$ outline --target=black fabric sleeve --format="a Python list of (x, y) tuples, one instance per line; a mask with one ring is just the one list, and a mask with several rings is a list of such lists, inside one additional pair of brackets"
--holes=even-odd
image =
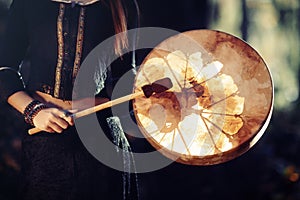
[[(0, 39), (0, 100), (4, 101), (15, 92), (24, 90), (24, 87), (18, 73), (17, 73), (19, 66), (24, 58), (26, 51), (28, 47), (28, 37), (26, 28), (27, 26), (25, 17), (24, 12), (24, 0), (14, 0), (10, 7), (9, 14), (5, 31), (3, 38)], [(11, 68), (12, 70), (7, 69)]]

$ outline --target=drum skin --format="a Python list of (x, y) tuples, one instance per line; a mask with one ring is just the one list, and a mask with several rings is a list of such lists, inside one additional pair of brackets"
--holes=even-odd
[(171, 37), (162, 42), (147, 55), (137, 73), (133, 92), (140, 92), (143, 85), (150, 84), (160, 79), (169, 77), (174, 85), (170, 90), (159, 94), (154, 94), (148, 98), (141, 97), (134, 100), (133, 105), (136, 119), (142, 133), (152, 146), (168, 158), (184, 164), (195, 165), (211, 165), (226, 162), (239, 156), (251, 148), (261, 137), (267, 128), (272, 114), (274, 89), (271, 74), (266, 64), (262, 58), (249, 44), (234, 36), (224, 32), (209, 30), (192, 30)]

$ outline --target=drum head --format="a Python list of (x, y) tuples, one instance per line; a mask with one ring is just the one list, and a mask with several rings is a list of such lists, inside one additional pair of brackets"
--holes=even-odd
[(168, 91), (150, 96), (149, 98), (143, 97), (135, 99), (133, 103), (135, 116), (142, 133), (153, 147), (169, 158), (181, 163), (195, 165), (210, 165), (224, 162), (239, 156), (253, 146), (263, 134), (270, 120), (273, 106), (273, 85), (270, 72), (260, 55), (250, 46), (238, 38), (223, 32), (208, 30), (195, 30), (182, 33), (171, 37), (164, 41), (149, 53), (143, 62), (137, 74), (134, 87), (134, 92), (140, 92), (143, 86), (167, 77), (171, 79), (173, 87)]

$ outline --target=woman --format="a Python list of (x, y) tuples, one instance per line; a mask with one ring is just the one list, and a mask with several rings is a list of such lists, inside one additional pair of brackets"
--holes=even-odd
[[(125, 197), (129, 199), (134, 199), (138, 196), (133, 187), (127, 187), (125, 193), (122, 188), (122, 174), (103, 165), (90, 155), (81, 143), (73, 124), (72, 118), (66, 115), (66, 111), (71, 112), (71, 101), (73, 85), (81, 63), (91, 50), (108, 37), (134, 27), (129, 24), (135, 24), (138, 12), (135, 1), (126, 1), (126, 4), (120, 0), (110, 1), (100, 0), (81, 0), (77, 1), (63, 0), (14, 0), (11, 6), (5, 35), (2, 41), (0, 52), (0, 96), (2, 100), (6, 101), (24, 116), (25, 121), (29, 128), (34, 126), (43, 131), (30, 137), (26, 132), (23, 136), (22, 151), (22, 182), (21, 199), (121, 199)], [(117, 55), (128, 46), (128, 40), (125, 35), (118, 35), (115, 40), (114, 46), (111, 47)], [(130, 64), (123, 64), (129, 59), (125, 58), (116, 62), (114, 66), (121, 70), (111, 70), (111, 77), (118, 77), (129, 69)], [(25, 86), (18, 71), (19, 66), (25, 58), (30, 64), (29, 78)], [(108, 100), (107, 91), (103, 88), (98, 94), (96, 103), (101, 103)], [(101, 112), (99, 116), (107, 134), (109, 129), (104, 119), (110, 116), (110, 112)], [(78, 100), (79, 104), (84, 106), (89, 99)], [(106, 83), (113, 83), (107, 79)], [(76, 109), (84, 109), (80, 106)]]

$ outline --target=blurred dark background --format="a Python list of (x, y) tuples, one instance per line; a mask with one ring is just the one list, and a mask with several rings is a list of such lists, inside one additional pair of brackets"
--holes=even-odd
[[(293, 200), (300, 200), (300, 160), (297, 155), (300, 151), (300, 116), (299, 111), (300, 107), (299, 88), (300, 47), (299, 43), (300, 33), (300, 4), (298, 0), (189, 0), (138, 0), (141, 10), (143, 26), (152, 26), (163, 27), (182, 31), (205, 28), (222, 30), (244, 39), (260, 53), (271, 70), (275, 86), (275, 103), (273, 115), (270, 125), (261, 139), (253, 148), (243, 155), (233, 160), (223, 164), (203, 167), (183, 165), (175, 163), (161, 170), (139, 175), (141, 199), (210, 199)], [(18, 182), (20, 169), (21, 135), (19, 130), (24, 128), (22, 116), (4, 103), (0, 104), (0, 200), (11, 200), (16, 198), (16, 186)], [(0, 0), (0, 35), (5, 28), (5, 20), (11, 0)]]

